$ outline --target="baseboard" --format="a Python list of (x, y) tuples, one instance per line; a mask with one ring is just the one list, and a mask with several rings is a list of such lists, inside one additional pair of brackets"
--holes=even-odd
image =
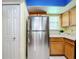
[(53, 54), (55, 55), (49, 55), (52, 56), (63, 56), (67, 59), (69, 58), (67, 56), (63, 54), (59, 55), (55, 54), (57, 55)]
[(52, 56), (64, 56), (64, 54), (51, 54), (53, 55), (49, 55)]

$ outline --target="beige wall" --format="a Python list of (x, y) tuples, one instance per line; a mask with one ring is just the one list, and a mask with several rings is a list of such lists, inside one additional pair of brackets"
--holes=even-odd
[(21, 33), (20, 34), (20, 39), (21, 37), (20, 42), (20, 58), (22, 59), (26, 59), (26, 20), (28, 20), (28, 13), (27, 8), (24, 2), (22, 2), (20, 6), (21, 6), (21, 19), (20, 23), (21, 21), (20, 27), (21, 25), (20, 29)]

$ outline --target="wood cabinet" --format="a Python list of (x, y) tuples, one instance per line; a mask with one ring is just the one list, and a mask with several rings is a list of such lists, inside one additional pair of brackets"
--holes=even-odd
[(75, 7), (71, 9), (70, 12), (70, 26), (76, 25), (76, 7)]
[(61, 25), (62, 27), (66, 27), (69, 26), (69, 12), (66, 12), (62, 14)]
[(61, 15), (61, 25), (62, 27), (66, 27), (76, 25), (76, 7), (73, 8), (66, 12)]
[(50, 43), (50, 55), (64, 55), (64, 42), (62, 38), (52, 37), (54, 38), (50, 38), (49, 42), (50, 41), (49, 45)]
[(75, 45), (74, 41), (71, 41), (66, 39), (65, 42), (65, 56), (69, 59), (76, 59), (75, 56)]
[(58, 55), (62, 56), (63, 55), (67, 57), (67, 59), (76, 59), (75, 56), (75, 41), (72, 40), (67, 38), (59, 37), (53, 37), (52, 39), (52, 36), (49, 40), (49, 52), (51, 56), (60, 56)]

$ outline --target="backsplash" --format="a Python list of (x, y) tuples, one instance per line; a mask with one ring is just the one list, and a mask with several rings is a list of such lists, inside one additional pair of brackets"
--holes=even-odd
[(50, 36), (55, 35), (65, 35), (72, 36), (76, 37), (76, 26), (72, 26), (68, 27), (60, 28), (65, 31), (62, 33), (60, 33), (60, 30), (50, 30), (49, 33)]
[(76, 26), (70, 26), (68, 27), (62, 28), (65, 32), (66, 33), (70, 35), (76, 35)]
[(56, 35), (60, 34), (59, 30), (50, 30), (49, 33), (51, 35)]

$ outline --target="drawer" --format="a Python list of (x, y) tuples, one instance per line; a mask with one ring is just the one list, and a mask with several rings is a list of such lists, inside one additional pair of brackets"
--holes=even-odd
[(68, 43), (75, 46), (75, 41), (73, 41), (69, 39), (66, 39), (65, 37), (65, 43)]
[(60, 42), (65, 40), (61, 37), (53, 37), (49, 39), (49, 42)]

